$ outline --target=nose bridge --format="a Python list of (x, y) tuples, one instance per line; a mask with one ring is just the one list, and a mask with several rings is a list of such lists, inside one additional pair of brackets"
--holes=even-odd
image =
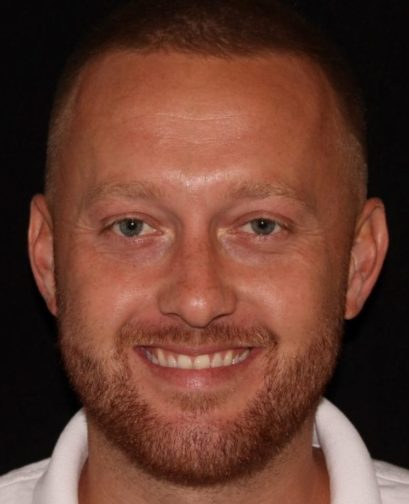
[(159, 296), (159, 309), (163, 314), (180, 318), (191, 327), (207, 327), (214, 319), (229, 315), (234, 311), (236, 303), (235, 295), (221, 263), (220, 256), (217, 245), (213, 243), (209, 237), (193, 237), (189, 240), (186, 236), (174, 253), (168, 273), (168, 277)]

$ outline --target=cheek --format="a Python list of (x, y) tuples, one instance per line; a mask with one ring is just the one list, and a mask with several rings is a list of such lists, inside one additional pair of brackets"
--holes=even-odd
[(102, 346), (105, 341), (109, 342), (112, 338), (130, 318), (136, 317), (140, 318), (145, 317), (152, 311), (151, 307), (154, 296), (155, 285), (153, 268), (141, 267), (137, 265), (109, 259), (102, 255), (98, 255), (82, 247), (80, 253), (74, 249), (61, 260), (56, 262), (56, 271), (58, 298), (59, 305), (66, 311), (70, 312), (69, 318), (77, 321), (90, 338), (96, 337)]
[(255, 270), (244, 277), (240, 287), (240, 296), (244, 304), (248, 307), (247, 311), (255, 316), (275, 332), (279, 341), (284, 345), (298, 347), (303, 340), (306, 344), (332, 322), (338, 321), (343, 312), (344, 296), (344, 282), (340, 281), (339, 276), (330, 265), (323, 260), (319, 262), (306, 258), (297, 260), (293, 258), (277, 259), (262, 271)]

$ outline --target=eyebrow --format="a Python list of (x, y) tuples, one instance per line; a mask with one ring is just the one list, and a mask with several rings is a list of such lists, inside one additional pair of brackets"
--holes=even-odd
[(313, 210), (315, 205), (298, 191), (288, 185), (280, 184), (262, 183), (258, 182), (256, 183), (241, 183), (234, 187), (230, 194), (231, 197), (235, 199), (265, 199), (273, 196), (286, 198), (297, 202), (308, 209)]
[(150, 200), (159, 199), (163, 196), (163, 192), (154, 184), (144, 181), (136, 181), (129, 183), (104, 183), (93, 188), (86, 196), (86, 202), (91, 205), (101, 199), (109, 197), (123, 197), (129, 199), (143, 199)]
[[(164, 198), (164, 192), (156, 185), (147, 181), (136, 181), (128, 183), (104, 183), (93, 188), (87, 195), (85, 199), (87, 205), (91, 205), (102, 199), (112, 197), (120, 197), (130, 199), (158, 200)], [(265, 199), (271, 197), (283, 197), (295, 201), (307, 209), (314, 210), (314, 205), (293, 188), (283, 184), (277, 184), (258, 182), (243, 182), (235, 185), (228, 192), (226, 197), (233, 200), (248, 199)]]

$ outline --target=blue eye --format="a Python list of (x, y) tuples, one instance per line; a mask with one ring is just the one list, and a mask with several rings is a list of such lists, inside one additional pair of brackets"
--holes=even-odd
[(269, 235), (281, 230), (281, 225), (274, 220), (265, 218), (258, 218), (250, 221), (242, 227), (246, 232), (250, 232), (254, 233), (258, 235)]
[(154, 229), (143, 221), (139, 219), (133, 218), (126, 218), (114, 223), (113, 228), (116, 233), (126, 237), (134, 237), (144, 235), (154, 231)]

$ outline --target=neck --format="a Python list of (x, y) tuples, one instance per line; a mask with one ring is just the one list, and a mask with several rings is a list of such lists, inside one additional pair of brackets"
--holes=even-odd
[(233, 501), (237, 504), (270, 504), (278, 502), (282, 504), (330, 504), (329, 481), (324, 459), (320, 450), (311, 447), (313, 421), (310, 419), (282, 453), (263, 470), (247, 478), (212, 487), (203, 487), (195, 488), (176, 485), (163, 480), (156, 479), (130, 464), (128, 459), (105, 440), (104, 436), (93, 425), (89, 423), (89, 456), (82, 472), (79, 488), (79, 504), (157, 504), (165, 502), (169, 504), (226, 504)]

